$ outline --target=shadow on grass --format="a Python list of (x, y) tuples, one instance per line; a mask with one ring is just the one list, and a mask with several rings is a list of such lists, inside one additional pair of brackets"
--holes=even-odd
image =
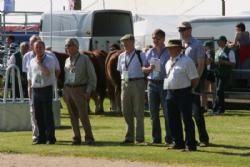
[(200, 150), (199, 151), (199, 152), (210, 153), (215, 154), (219, 154), (229, 156), (237, 156), (246, 157), (250, 157), (250, 152), (242, 153), (229, 152), (215, 151)]
[[(107, 111), (101, 114), (96, 114), (93, 112), (89, 113), (89, 115), (96, 115), (108, 117), (123, 117), (123, 114), (120, 112)], [(144, 112), (144, 116), (147, 117), (151, 116), (150, 115), (150, 113), (148, 112)]]
[(55, 128), (61, 130), (68, 129), (72, 129), (71, 126), (67, 125), (60, 125), (62, 126)]
[(204, 115), (207, 117), (215, 117), (215, 116), (220, 117), (227, 116), (225, 117), (230, 116), (247, 117), (250, 117), (250, 112), (248, 111), (249, 112), (245, 111), (228, 111), (230, 112), (226, 111), (225, 113), (217, 115), (216, 114), (212, 115), (214, 114), (210, 114), (208, 113)]
[[(139, 147), (143, 147), (147, 146), (146, 147), (150, 146), (157, 147), (167, 147), (163, 144), (151, 145), (147, 143), (136, 143), (122, 144), (121, 141), (96, 141), (94, 145), (90, 145), (92, 146), (99, 147), (108, 147), (112, 146), (123, 147), (129, 147), (134, 146)], [(72, 141), (66, 140), (60, 140), (56, 142), (56, 145), (65, 145), (72, 146)], [(83, 141), (81, 145), (82, 146), (86, 145)]]
[(214, 144), (212, 143), (208, 146), (213, 147), (220, 147), (228, 149), (232, 149), (243, 150), (249, 150), (250, 152), (250, 147), (246, 146), (236, 146), (232, 145), (218, 144)]

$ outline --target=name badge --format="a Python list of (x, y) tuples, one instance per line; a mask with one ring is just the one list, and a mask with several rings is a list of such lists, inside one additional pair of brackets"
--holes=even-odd
[(126, 81), (126, 83), (129, 79), (128, 75), (128, 71), (123, 71), (122, 73), (124, 81)]
[(67, 78), (68, 82), (73, 83), (75, 82), (75, 74), (76, 76), (75, 72), (70, 71), (68, 74), (68, 80)]
[(164, 90), (169, 89), (169, 82), (167, 78), (166, 79), (165, 77), (163, 86)]
[(158, 71), (153, 71), (152, 76), (153, 74), (153, 78), (159, 77), (160, 72)]
[(37, 74), (34, 81), (35, 85), (43, 85), (43, 79), (42, 75), (38, 74), (38, 76)]

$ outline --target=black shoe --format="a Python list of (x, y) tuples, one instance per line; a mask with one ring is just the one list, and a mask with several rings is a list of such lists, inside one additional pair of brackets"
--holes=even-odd
[(134, 141), (130, 140), (127, 140), (127, 139), (123, 141), (119, 144), (134, 144)]
[(199, 145), (201, 147), (208, 147), (209, 146), (209, 142), (200, 142)]
[(56, 141), (54, 140), (50, 140), (52, 141), (47, 141), (47, 144), (51, 145), (56, 143)]
[(95, 143), (95, 141), (93, 140), (86, 140), (85, 143), (87, 145), (94, 145)]
[(33, 145), (42, 144), (46, 144), (46, 141), (42, 141), (36, 140), (37, 141), (33, 142)]
[(185, 149), (185, 146), (183, 145), (172, 144), (169, 148), (168, 146), (168, 149)]
[(73, 140), (71, 144), (74, 145), (81, 145), (81, 141), (79, 140)]
[(182, 151), (184, 152), (188, 152), (197, 151), (197, 148), (195, 147), (187, 147)]

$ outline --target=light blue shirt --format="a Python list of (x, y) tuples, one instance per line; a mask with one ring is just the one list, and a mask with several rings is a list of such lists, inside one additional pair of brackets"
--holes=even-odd
[[(121, 74), (121, 79), (124, 79), (122, 73), (124, 71), (128, 71), (128, 78), (143, 78), (144, 76), (144, 74), (141, 67), (145, 65), (145, 54), (141, 53), (140, 55), (136, 55), (135, 50), (133, 52), (129, 54), (125, 52), (121, 53), (119, 56), (117, 65), (117, 69)], [(142, 66), (141, 64), (139, 60), (138, 56), (140, 56), (142, 61)], [(126, 63), (129, 66), (127, 67), (126, 68)]]
[(197, 67), (198, 62), (197, 60), (201, 58), (204, 58), (205, 60), (205, 52), (203, 47), (201, 41), (198, 40), (192, 37), (189, 41), (187, 41), (189, 42), (184, 44), (185, 50), (185, 55), (190, 57), (194, 62)]
[(169, 57), (168, 51), (166, 47), (162, 48), (160, 54), (158, 54), (155, 48), (153, 48), (147, 51), (146, 56), (146, 66), (149, 66), (150, 65), (150, 61), (152, 58), (156, 58), (159, 59), (160, 57), (160, 69), (161, 67), (159, 74), (160, 75), (154, 75), (153, 72), (150, 73), (147, 78), (149, 79), (156, 80), (163, 80), (166, 76), (165, 66), (167, 61), (168, 61)]

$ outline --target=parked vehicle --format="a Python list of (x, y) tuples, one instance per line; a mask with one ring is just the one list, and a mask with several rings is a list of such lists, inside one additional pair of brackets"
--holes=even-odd
[[(189, 20), (192, 25), (192, 32), (193, 36), (203, 41), (210, 39), (215, 39), (222, 35), (226, 36), (228, 40), (229, 41), (233, 41), (235, 36), (235, 27), (237, 23), (242, 22), (246, 25), (246, 30), (250, 30), (250, 17), (248, 16), (221, 16), (219, 17), (201, 17)], [(250, 45), (246, 45), (248, 46), (240, 47), (241, 48), (235, 50), (236, 56), (236, 67), (233, 71), (232, 78), (232, 86), (230, 91), (249, 92), (250, 92)], [(215, 41), (215, 48), (217, 48), (217, 45)]]
[(45, 41), (46, 45), (50, 46), (55, 51), (59, 51), (64, 52), (64, 42), (66, 38), (73, 37), (78, 39), (80, 46), (80, 50), (89, 50), (100, 49), (108, 51), (110, 44), (115, 43), (120, 43), (119, 38), (125, 34), (129, 33), (133, 34), (133, 22), (132, 15), (130, 11), (118, 10), (95, 10), (87, 12), (83, 11), (68, 11), (48, 13), (44, 13), (41, 19), (41, 28), (40, 37)]

